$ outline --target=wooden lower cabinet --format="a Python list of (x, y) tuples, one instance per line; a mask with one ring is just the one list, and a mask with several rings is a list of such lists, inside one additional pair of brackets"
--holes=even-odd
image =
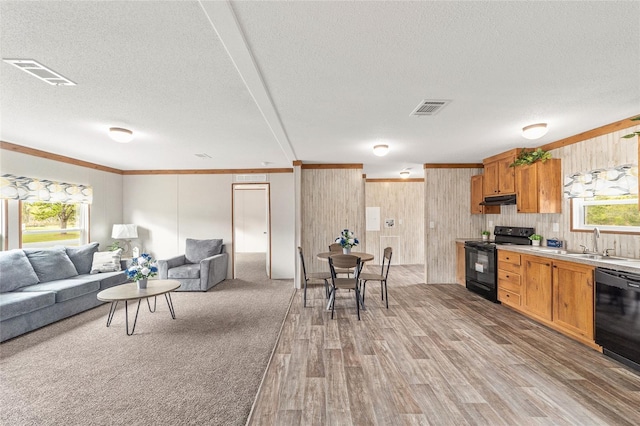
[(464, 242), (460, 242), (456, 241), (456, 283), (466, 286), (466, 282), (465, 255)]
[(499, 301), (544, 324), (562, 333), (596, 349), (601, 349), (594, 343), (594, 267), (578, 263), (516, 253), (498, 249), (498, 297)]
[(522, 303), (523, 309), (534, 316), (541, 318), (548, 321), (552, 321), (552, 265), (550, 259), (534, 256), (523, 255), (522, 258), (524, 265), (524, 279), (522, 299)]
[(517, 253), (499, 250), (498, 253), (498, 300), (502, 303), (518, 308), (521, 306), (522, 279), (521, 266), (521, 255)]
[(553, 270), (554, 295), (553, 302), (553, 322), (567, 331), (589, 340), (594, 340), (594, 268), (589, 266), (570, 262), (553, 261)]

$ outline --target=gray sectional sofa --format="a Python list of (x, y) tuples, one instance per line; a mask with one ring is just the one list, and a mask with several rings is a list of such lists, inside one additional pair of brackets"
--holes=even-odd
[(97, 306), (103, 303), (96, 298), (98, 292), (107, 288), (126, 283), (128, 279), (123, 271), (97, 273), (91, 274), (93, 254), (98, 251), (98, 243), (92, 243), (78, 247), (57, 247), (49, 249), (19, 249), (0, 252), (0, 341), (4, 341), (38, 328)]

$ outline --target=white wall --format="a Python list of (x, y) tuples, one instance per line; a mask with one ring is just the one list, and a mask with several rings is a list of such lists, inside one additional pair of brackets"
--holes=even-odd
[[(233, 174), (182, 174), (178, 175), (124, 175), (123, 207), (123, 218), (125, 222), (138, 224), (140, 238), (138, 242), (143, 248), (157, 258), (167, 258), (184, 253), (186, 238), (222, 238), (227, 247), (227, 252), (231, 254), (232, 232), (232, 192)], [(272, 198), (272, 279), (291, 279), (294, 275), (295, 256), (293, 248), (294, 242), (294, 210), (293, 173), (269, 175)], [(228, 270), (228, 279), (232, 273), (231, 255)]]
[[(113, 241), (110, 237), (113, 223), (123, 223), (122, 210), (122, 204), (123, 175), (102, 171), (15, 152), (8, 150), (0, 149), (0, 174), (10, 174), (70, 183), (86, 184), (92, 186), (94, 191), (93, 202), (90, 208), (90, 240), (99, 242), (102, 251)], [(10, 209), (9, 226), (9, 249), (18, 248), (17, 224), (16, 219), (17, 209)]]
[(293, 279), (295, 272), (295, 266), (297, 259), (297, 254), (295, 242), (295, 200), (294, 177), (294, 173), (283, 173), (279, 174), (271, 174), (269, 178), (270, 182), (271, 212), (271, 257), (272, 279)]

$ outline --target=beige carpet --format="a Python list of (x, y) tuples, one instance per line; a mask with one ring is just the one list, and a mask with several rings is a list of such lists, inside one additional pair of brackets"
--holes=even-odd
[(247, 418), (293, 293), (292, 281), (271, 281), (266, 279), (263, 262), (246, 262), (257, 256), (243, 256), (243, 280), (227, 280), (205, 293), (172, 293), (177, 319), (172, 321), (164, 298), (158, 298), (157, 312), (152, 314), (143, 302), (134, 336), (125, 335), (124, 308), (119, 306), (110, 328), (106, 328), (107, 304), (11, 340), (0, 345), (0, 425), (103, 425), (107, 424), (148, 425), (243, 425)]

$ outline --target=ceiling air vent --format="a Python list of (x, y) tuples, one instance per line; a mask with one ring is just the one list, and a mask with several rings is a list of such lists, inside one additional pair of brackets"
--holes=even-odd
[(243, 174), (239, 175), (235, 175), (235, 178), (236, 182), (266, 182), (267, 180), (267, 175), (265, 174)]
[(28, 59), (3, 59), (3, 61), (12, 65), (51, 85), (60, 86), (74, 86), (77, 84), (72, 81), (52, 70), (34, 60)]
[(423, 100), (414, 110), (410, 115), (417, 116), (430, 116), (435, 115), (442, 110), (445, 106), (451, 102), (451, 100)]
[(209, 155), (205, 153), (198, 153), (193, 155), (202, 159), (209, 159), (213, 158)]

